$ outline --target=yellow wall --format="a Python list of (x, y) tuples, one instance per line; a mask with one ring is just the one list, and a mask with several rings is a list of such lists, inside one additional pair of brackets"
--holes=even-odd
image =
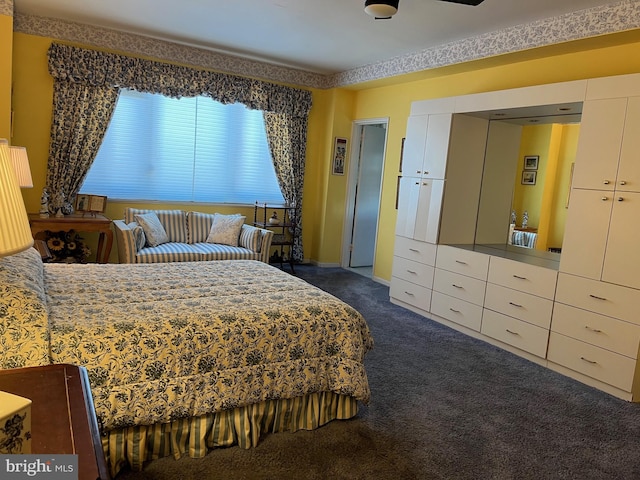
[(11, 131), (11, 92), (12, 70), (12, 51), (13, 29), (13, 18), (9, 16), (0, 14), (0, 137), (10, 141)]
[[(390, 280), (396, 215), (395, 200), (401, 141), (412, 101), (611, 75), (640, 72), (640, 43), (635, 34), (609, 36), (480, 61), (461, 67), (450, 67), (369, 84), (323, 91), (313, 90), (313, 107), (310, 114), (303, 210), (305, 257), (320, 264), (338, 264), (340, 260), (348, 172), (343, 176), (333, 176), (330, 171), (333, 140), (337, 135), (351, 139), (351, 121), (387, 117), (389, 121), (388, 140), (382, 191), (382, 198), (374, 275), (382, 279)], [(13, 143), (28, 147), (34, 178), (34, 189), (24, 194), (28, 210), (35, 211), (44, 181), (50, 124), (52, 82), (46, 70), (46, 52), (51, 39), (17, 33), (13, 37), (13, 69), (15, 122)], [(123, 204), (110, 203), (106, 213), (114, 218), (121, 218)], [(0, 24), (0, 41), (6, 34), (6, 25)], [(0, 84), (0, 98), (6, 95), (6, 85)], [(0, 119), (4, 109), (0, 102)], [(214, 205), (209, 207), (223, 212)]]

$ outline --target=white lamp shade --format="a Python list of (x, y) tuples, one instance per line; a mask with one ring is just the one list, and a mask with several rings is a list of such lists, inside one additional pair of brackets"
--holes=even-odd
[(25, 147), (15, 146), (11, 146), (10, 149), (13, 166), (15, 172), (18, 179), (19, 186), (22, 188), (32, 188), (33, 184), (29, 164), (27, 152)]
[(0, 139), (0, 257), (14, 254), (25, 250), (33, 245), (33, 239), (23, 199), (11, 159), (9, 147), (5, 140)]

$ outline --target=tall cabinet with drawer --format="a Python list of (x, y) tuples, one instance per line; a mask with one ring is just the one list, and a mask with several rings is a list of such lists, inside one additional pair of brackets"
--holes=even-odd
[[(415, 206), (408, 216), (399, 209), (391, 293), (391, 301), (406, 306), (412, 297), (430, 298), (414, 310), (468, 334), (507, 349), (578, 380), (627, 400), (640, 401), (640, 318), (637, 314), (640, 298), (640, 251), (637, 241), (640, 233), (640, 134), (640, 73), (444, 99), (438, 103), (437, 115), (453, 113), (445, 156), (443, 189), (425, 211)], [(460, 143), (454, 135), (456, 119), (479, 112), (539, 105), (553, 105), (564, 102), (575, 102), (583, 105), (581, 126), (559, 270), (515, 261), (477, 249), (463, 238), (469, 231), (456, 228), (473, 224), (473, 212), (477, 211), (476, 188), (470, 179), (483, 176), (475, 170), (476, 165), (452, 154)], [(406, 145), (416, 145), (409, 136), (416, 136), (419, 122), (428, 130), (431, 101), (425, 101), (427, 111), (412, 107), (412, 116), (425, 116), (408, 123)], [(407, 241), (419, 246), (436, 244), (425, 261), (420, 261), (401, 251)], [(400, 288), (403, 281), (424, 287), (421, 291)], [(485, 266), (474, 272), (463, 265), (477, 261)], [(422, 168), (415, 178), (425, 180), (432, 170)], [(455, 208), (447, 209), (447, 199), (461, 197)], [(430, 267), (419, 274), (415, 268), (417, 262)], [(406, 229), (408, 218), (421, 228)], [(427, 146), (423, 131), (416, 144)], [(449, 239), (449, 226), (452, 230), (461, 241)], [(466, 170), (466, 176), (451, 173)], [(430, 232), (418, 237), (415, 231)]]
[(640, 251), (637, 241), (640, 236), (640, 160), (640, 81), (636, 74), (592, 80), (585, 100), (569, 207), (548, 354), (549, 366), (571, 376), (628, 400), (640, 401), (640, 381), (638, 369), (638, 349), (640, 345), (640, 322), (637, 311), (640, 301)]

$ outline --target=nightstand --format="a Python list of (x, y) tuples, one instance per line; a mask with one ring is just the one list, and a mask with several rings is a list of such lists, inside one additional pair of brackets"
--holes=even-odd
[(38, 367), (32, 367), (0, 370), (0, 390), (28, 398), (32, 400), (31, 410), (32, 414), (31, 425), (32, 443), (31, 448), (33, 454), (78, 454), (78, 480), (109, 479), (91, 394), (86, 368), (65, 364)]

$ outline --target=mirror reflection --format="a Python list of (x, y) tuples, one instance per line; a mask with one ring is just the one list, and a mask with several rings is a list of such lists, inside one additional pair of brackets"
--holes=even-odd
[(558, 260), (561, 252), (573, 167), (578, 141), (581, 104), (565, 104), (486, 112), (472, 114), (489, 120), (488, 132), (475, 237), (475, 245), (505, 249), (517, 253)]

